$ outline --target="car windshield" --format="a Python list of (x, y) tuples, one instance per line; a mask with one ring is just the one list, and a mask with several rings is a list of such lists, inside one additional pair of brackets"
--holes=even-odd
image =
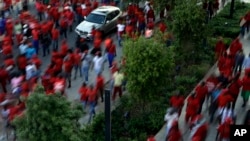
[(104, 15), (100, 15), (92, 13), (91, 13), (86, 17), (86, 21), (99, 24), (103, 24), (105, 21), (105, 16)]

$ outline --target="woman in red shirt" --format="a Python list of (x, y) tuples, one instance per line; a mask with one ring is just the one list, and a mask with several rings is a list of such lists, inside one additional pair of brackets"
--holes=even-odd
[(90, 85), (88, 89), (87, 88), (88, 101), (90, 105), (90, 109), (89, 113), (90, 115), (88, 123), (89, 122), (90, 124), (92, 116), (94, 117), (96, 113), (95, 112), (95, 107), (97, 103), (97, 91), (94, 87), (93, 85)]
[(85, 82), (83, 82), (83, 83), (79, 90), (78, 91), (78, 92), (80, 96), (80, 100), (83, 106), (83, 109), (85, 109), (88, 99), (87, 90), (88, 90), (87, 86)]

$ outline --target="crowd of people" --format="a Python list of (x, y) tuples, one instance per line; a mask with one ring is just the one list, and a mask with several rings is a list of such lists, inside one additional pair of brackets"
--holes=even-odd
[[(176, 94), (171, 97), (170, 102), (171, 108), (167, 112), (165, 116), (165, 121), (167, 122), (166, 131), (166, 141), (178, 141), (182, 139), (178, 125), (178, 119), (181, 113), (184, 112), (185, 118), (184, 118), (186, 123), (189, 127), (190, 131), (190, 140), (195, 141), (202, 141), (206, 139), (209, 124), (218, 123), (217, 133), (216, 140), (221, 140), (226, 141), (230, 140), (230, 125), (235, 124), (237, 115), (235, 111), (235, 105), (239, 94), (242, 99), (242, 108), (245, 108), (248, 102), (250, 94), (250, 62), (249, 55), (245, 55), (239, 37), (238, 37), (233, 40), (228, 49), (223, 40), (220, 36), (215, 46), (215, 56), (218, 60), (217, 62), (218, 74), (214, 73), (210, 76), (198, 84), (192, 93), (187, 97), (186, 101), (187, 105), (185, 110), (182, 110), (184, 103), (185, 97), (179, 93)], [(204, 113), (201, 112), (203, 107), (209, 108), (208, 113), (210, 117), (209, 121), (204, 117)], [(241, 124), (249, 125), (249, 117), (248, 117)]]
[[(29, 1), (18, 1), (14, 4), (9, 4), (9, 0), (4, 0), (4, 8), (1, 9), (0, 22), (0, 44), (2, 65), (0, 67), (0, 76), (1, 92), (0, 97), (1, 113), (8, 126), (15, 117), (23, 114), (25, 110), (25, 101), (29, 95), (31, 95), (34, 89), (39, 85), (43, 86), (46, 95), (51, 95), (58, 93), (63, 96), (67, 96), (66, 92), (66, 88), (71, 88), (72, 84), (72, 78), (76, 79), (80, 76), (82, 79), (82, 84), (78, 91), (80, 100), (84, 109), (89, 105), (89, 124), (95, 113), (95, 108), (99, 99), (104, 102), (104, 96), (103, 96), (105, 84), (108, 81), (111, 85), (112, 100), (115, 101), (117, 93), (121, 97), (126, 83), (125, 78), (125, 74), (121, 68), (125, 67), (126, 62), (126, 58), (122, 57), (120, 60), (116, 59), (116, 42), (110, 37), (104, 39), (102, 33), (94, 27), (92, 28), (93, 41), (90, 43), (84, 39), (78, 36), (76, 43), (73, 47), (67, 42), (68, 34), (73, 31), (74, 26), (84, 20), (87, 15), (94, 9), (101, 5), (97, 1), (81, 0), (66, 1), (62, 2), (57, 0), (45, 1), (36, 0), (34, 6), (37, 13), (31, 13)], [(125, 34), (129, 37), (135, 39), (142, 35), (149, 39), (153, 34), (155, 16), (154, 12), (149, 2), (146, 2), (144, 10), (140, 8), (135, 4), (129, 3), (126, 13), (126, 18), (119, 18), (117, 25), (117, 36), (118, 46), (122, 47), (122, 42)], [(104, 68), (105, 62), (108, 62), (109, 71), (111, 77), (106, 81), (102, 73)], [(164, 33), (167, 28), (163, 21), (159, 26), (160, 31)], [(94, 80), (89, 80), (89, 72), (93, 70), (95, 74)], [(49, 65), (43, 62), (43, 58), (51, 57)], [(48, 66), (44, 71), (42, 65)], [(116, 5), (112, 1), (109, 5)]]

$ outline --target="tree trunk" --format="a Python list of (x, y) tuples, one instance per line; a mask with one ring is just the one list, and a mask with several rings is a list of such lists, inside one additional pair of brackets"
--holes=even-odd
[(232, 0), (231, 2), (230, 9), (230, 13), (229, 17), (232, 18), (233, 18), (234, 8), (235, 0)]

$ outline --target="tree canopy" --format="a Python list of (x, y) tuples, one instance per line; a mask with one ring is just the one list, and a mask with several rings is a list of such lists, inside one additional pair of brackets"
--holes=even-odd
[(83, 114), (82, 107), (76, 104), (72, 106), (71, 102), (67, 101), (66, 98), (58, 94), (54, 95), (45, 95), (43, 88), (38, 87), (35, 92), (31, 94), (28, 98), (26, 102), (26, 110), (23, 116), (18, 117), (14, 120), (14, 124), (16, 127), (18, 139), (24, 139), (30, 141), (50, 141), (54, 140), (59, 141), (82, 141), (80, 126), (78, 120)]
[(206, 14), (204, 9), (199, 5), (197, 5), (197, 1), (195, 0), (190, 0), (187, 2), (182, 2), (184, 1), (178, 2), (178, 3), (175, 7), (175, 8), (172, 12), (172, 16), (173, 20), (172, 24), (173, 32), (177, 40), (178, 39), (182, 44), (183, 40), (196, 41), (200, 41), (204, 38), (206, 37), (206, 28), (207, 26), (205, 24), (206, 18)]
[(152, 38), (148, 39), (142, 36), (135, 40), (129, 39), (125, 40), (123, 44), (124, 46), (124, 56), (126, 59), (126, 65), (125, 69), (126, 77), (128, 81), (127, 86), (129, 92), (134, 98), (139, 99), (149, 99), (159, 94), (169, 82), (169, 77), (173, 69), (174, 62), (173, 57), (173, 51), (171, 47), (167, 48), (163, 40), (163, 35), (158, 32)]

